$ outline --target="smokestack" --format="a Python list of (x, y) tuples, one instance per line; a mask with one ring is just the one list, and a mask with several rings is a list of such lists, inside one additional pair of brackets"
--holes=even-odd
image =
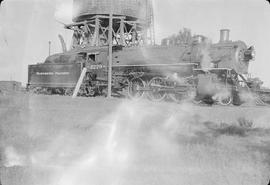
[(220, 32), (220, 41), (221, 43), (226, 42), (230, 41), (229, 40), (229, 38), (230, 30), (228, 29), (221, 29)]

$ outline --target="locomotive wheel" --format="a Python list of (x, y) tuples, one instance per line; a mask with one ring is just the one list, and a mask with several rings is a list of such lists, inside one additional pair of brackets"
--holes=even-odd
[(185, 92), (180, 93), (178, 92), (172, 93), (168, 93), (168, 97), (172, 100), (177, 103), (179, 103), (186, 100), (187, 101), (192, 101), (194, 100), (195, 102), (196, 94), (196, 90), (195, 88), (191, 88)]
[(145, 87), (145, 82), (140, 78), (132, 78), (134, 79), (130, 80), (128, 87), (128, 97), (132, 99), (138, 99), (142, 98), (145, 92), (142, 90), (140, 89)]
[(168, 97), (172, 100), (177, 103), (179, 103), (183, 101), (191, 101), (195, 103), (195, 104), (199, 104), (201, 102), (197, 100), (196, 99), (196, 92), (192, 91), (189, 91), (183, 94), (184, 93), (172, 93), (168, 94)]
[(174, 92), (176, 93), (169, 93), (168, 96), (170, 99), (177, 103), (180, 103), (185, 97), (185, 95), (180, 93)]
[(218, 102), (220, 105), (227, 106), (231, 104), (233, 99), (231, 95), (226, 96), (228, 97), (223, 97), (219, 99), (218, 98)]
[(93, 97), (96, 93), (94, 89), (90, 87), (86, 87), (85, 90), (87, 98), (88, 97)]
[(42, 91), (41, 89), (40, 94), (47, 95), (52, 95), (53, 93), (53, 89), (51, 88), (42, 88)]
[(72, 96), (73, 94), (73, 88), (66, 88), (64, 94), (66, 96)]
[(148, 96), (150, 100), (158, 102), (164, 100), (166, 96), (166, 92), (161, 90), (162, 88), (166, 86), (166, 82), (163, 78), (159, 77), (155, 77), (153, 78), (152, 78), (148, 84), (150, 91), (148, 92)]
[(196, 97), (192, 100), (192, 104), (193, 103), (196, 105), (198, 105), (202, 103), (202, 100), (198, 99)]

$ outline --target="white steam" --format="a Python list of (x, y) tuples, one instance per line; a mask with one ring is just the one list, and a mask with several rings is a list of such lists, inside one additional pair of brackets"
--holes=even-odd
[(210, 39), (206, 38), (205, 39), (205, 40), (203, 44), (202, 51), (201, 49), (202, 54), (201, 67), (203, 69), (205, 69), (213, 67), (212, 63), (211, 62), (212, 60), (210, 56), (210, 50), (211, 44), (212, 44)]
[(9, 146), (5, 148), (4, 155), (5, 156), (4, 161), (4, 166), (7, 167), (21, 166), (25, 165), (25, 157), (23, 155), (19, 154), (19, 153), (13, 146)]
[(242, 91), (244, 92), (240, 92), (239, 94), (241, 101), (248, 105), (254, 105), (255, 107), (256, 103), (256, 99), (257, 101), (259, 97), (252, 93), (247, 91)]
[(72, 2), (61, 2), (63, 3), (59, 3), (56, 7), (55, 11), (55, 15), (54, 15), (56, 19), (56, 20), (64, 22), (64, 23), (71, 22), (73, 14), (73, 6)]

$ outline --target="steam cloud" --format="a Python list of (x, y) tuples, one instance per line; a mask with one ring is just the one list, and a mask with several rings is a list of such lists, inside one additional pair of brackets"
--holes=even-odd
[(56, 15), (54, 15), (57, 20), (62, 21), (65, 23), (70, 22), (71, 22), (73, 14), (73, 7), (72, 2), (60, 2), (56, 7), (55, 14)]
[(4, 153), (5, 155), (4, 166), (8, 167), (19, 166), (23, 166), (25, 164), (25, 160), (24, 156), (20, 155), (13, 146), (9, 146), (5, 148), (5, 152)]

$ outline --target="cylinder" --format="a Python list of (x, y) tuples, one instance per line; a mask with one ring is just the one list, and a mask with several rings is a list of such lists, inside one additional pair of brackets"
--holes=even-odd
[(220, 32), (220, 41), (221, 43), (226, 42), (228, 42), (230, 38), (229, 39), (230, 31), (229, 29), (221, 29)]
[(140, 21), (145, 24), (149, 23), (149, 18), (150, 14), (149, 13), (151, 10), (151, 0), (77, 0), (73, 0), (73, 20), (74, 22), (78, 22), (93, 18), (94, 16), (99, 15), (109, 15), (110, 11), (111, 11), (110, 2), (111, 1), (113, 5), (112, 9), (113, 11), (113, 15), (126, 16), (126, 20), (129, 21), (138, 21), (136, 20)]

